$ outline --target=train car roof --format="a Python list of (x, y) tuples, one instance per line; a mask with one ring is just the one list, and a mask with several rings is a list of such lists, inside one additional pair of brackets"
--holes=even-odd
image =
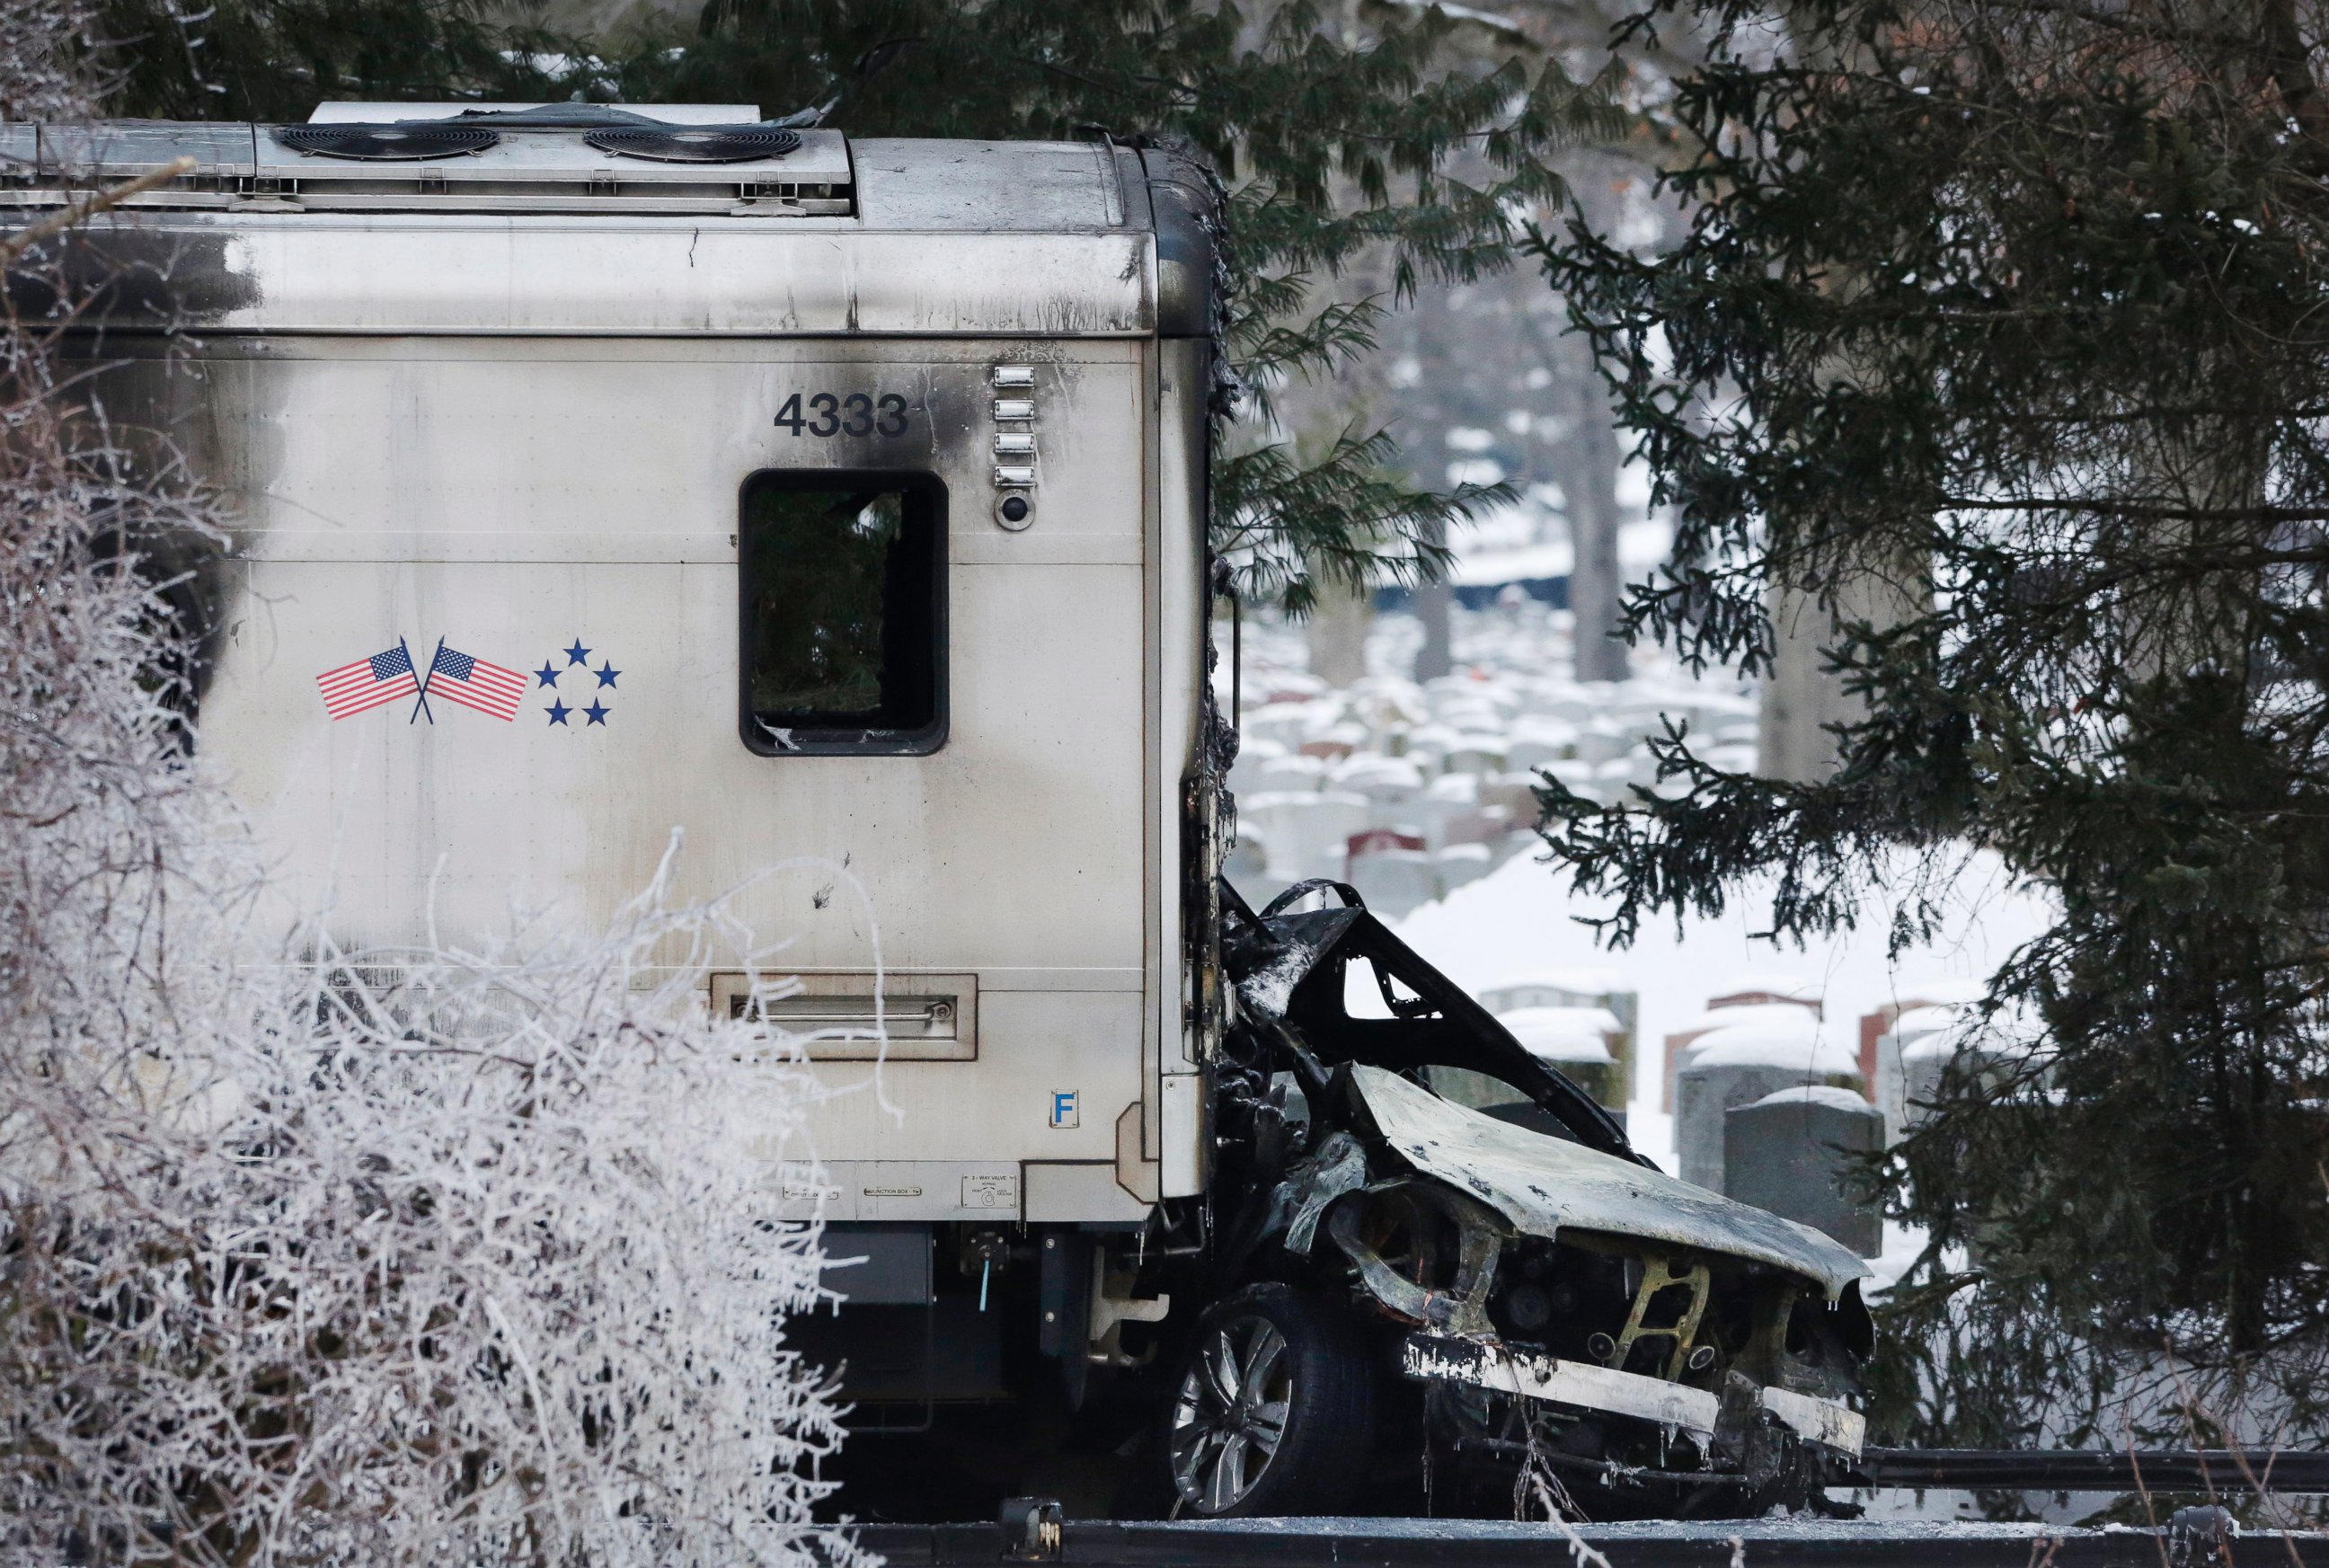
[(85, 264), (167, 271), (179, 288), (134, 290), (143, 312), (217, 330), (455, 333), (1202, 335), (1210, 329), (1214, 191), (1207, 173), (1186, 156), (1112, 142), (1007, 142), (869, 138), (757, 119), (752, 106), (423, 105), (326, 104), (305, 125), (165, 121), (0, 125), (0, 202), (31, 213), (142, 178), (159, 182), (126, 198), (75, 236)]

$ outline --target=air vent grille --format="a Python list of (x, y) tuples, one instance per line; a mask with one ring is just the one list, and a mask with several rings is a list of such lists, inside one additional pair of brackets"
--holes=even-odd
[(746, 127), (735, 128), (611, 128), (589, 132), (583, 138), (589, 146), (615, 156), (668, 163), (727, 164), (780, 157), (797, 150), (802, 139), (797, 132), (782, 128)]
[(485, 128), (435, 124), (378, 124), (342, 123), (278, 127), (274, 135), (282, 145), (302, 154), (359, 161), (410, 161), (448, 158), (481, 153), (499, 144), (501, 137), (498, 132)]
[[(754, 106), (707, 106), (699, 118), (659, 123), (602, 106), (555, 105), (484, 118), (398, 119), (401, 106), (363, 104), (362, 114), (293, 126), (187, 122), (139, 122), (78, 127), (0, 126), (0, 213), (14, 206), (52, 204), (51, 191), (97, 177), (109, 182), (165, 170), (181, 155), (194, 159), (193, 172), (126, 199), (137, 207), (250, 210), (284, 215), (317, 212), (688, 214), (745, 218), (846, 218), (855, 214), (853, 169), (841, 132), (744, 120)], [(616, 112), (640, 123), (605, 123)]]

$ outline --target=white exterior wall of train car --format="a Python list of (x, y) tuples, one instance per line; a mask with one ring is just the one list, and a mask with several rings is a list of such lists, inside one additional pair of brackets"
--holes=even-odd
[[(1166, 808), (1153, 817), (1152, 863), (1176, 868), (1182, 854), (1180, 812), (1183, 780), (1198, 744), (1210, 594), (1204, 573), (1211, 347), (1200, 340), (1174, 340), (1159, 344), (1156, 487), (1150, 509), (1159, 529), (1151, 554), (1160, 566), (1155, 622), (1148, 640), (1159, 651), (1152, 667), (1152, 699), (1161, 714), (1154, 784)], [(1162, 1054), (1156, 1127), (1148, 1147), (1161, 1161), (1161, 1191), (1170, 1197), (1202, 1190), (1206, 1141), (1201, 1066), (1211, 1045), (1193, 1031), (1198, 979), (1179, 959), (1183, 949), (1182, 878), (1159, 877), (1152, 894), (1152, 923), (1158, 935), (1155, 959), (1168, 1006), (1158, 1030)]]
[[(596, 923), (649, 875), (674, 825), (688, 832), (680, 896), (717, 894), (754, 868), (798, 855), (847, 856), (870, 893), (888, 968), (978, 974), (979, 1059), (889, 1064), (894, 1124), (866, 1092), (834, 1100), (814, 1130), (836, 1181), (835, 1218), (999, 1218), (998, 1203), (1045, 1220), (1127, 1218), (1119, 1154), (1147, 1157), (1132, 1185), (1188, 1191), (1195, 1177), (1194, 1096), (1159, 1097), (1160, 1054), (1183, 1071), (1174, 876), (1179, 780), (1193, 725), (1198, 533), (1193, 515), (1166, 528), (1149, 497), (1190, 482), (1163, 479), (1151, 433), (1159, 353), (1153, 343), (215, 336), (193, 365), (127, 375), (243, 508), (228, 632), (203, 714), (206, 748), (278, 842), (293, 897), (310, 904), (337, 888), (332, 924), (347, 942), (397, 942), (419, 934), (430, 907), (444, 937), (504, 930), (514, 909)], [(761, 468), (927, 467), (948, 487), (949, 741), (930, 757), (760, 758), (737, 738), (735, 545), (739, 485)], [(439, 634), (467, 653), (527, 669), (579, 636), (625, 672), (608, 724), (579, 732), (550, 726), (536, 691), (514, 725), (447, 708), (433, 726), (387, 710), (328, 723), (313, 676), (407, 637), (422, 660)], [(993, 523), (986, 376), (995, 362), (1037, 364), (1042, 457), (1036, 525), (1013, 534)], [(806, 873), (753, 884), (737, 905), (761, 932), (795, 939), (784, 967), (848, 971), (870, 964), (870, 928), (844, 893), (817, 909)], [(930, 416), (898, 441), (805, 440), (772, 423), (792, 391), (908, 391)], [(1073, 1129), (1050, 1126), (1051, 1095), (1072, 1088), (1082, 1109)], [(1138, 1103), (1141, 1148), (1117, 1149), (1118, 1112)], [(835, 1082), (864, 1079), (862, 1064), (822, 1067)]]

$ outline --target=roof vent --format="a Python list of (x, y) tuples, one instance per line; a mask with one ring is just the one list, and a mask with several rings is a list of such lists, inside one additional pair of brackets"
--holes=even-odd
[(278, 127), (275, 137), (284, 146), (304, 155), (366, 161), (409, 161), (448, 158), (482, 153), (502, 140), (498, 132), (479, 127), (429, 123), (370, 124), (344, 123)]
[(582, 139), (599, 151), (623, 156), (668, 163), (727, 164), (780, 157), (797, 150), (803, 139), (796, 130), (760, 127), (673, 128), (615, 128), (589, 131)]

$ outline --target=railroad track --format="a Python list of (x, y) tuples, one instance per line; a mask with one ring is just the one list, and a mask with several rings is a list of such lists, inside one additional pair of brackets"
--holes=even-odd
[(2246, 1495), (2260, 1488), (2283, 1493), (2329, 1493), (2329, 1453), (2217, 1450), (2140, 1451), (1919, 1450), (1870, 1449), (1863, 1456), (1860, 1469), (1872, 1485), (1890, 1487), (1943, 1487), (1979, 1489), (2167, 1491)]
[(1064, 1520), (1056, 1503), (1017, 1497), (1003, 1504), (1000, 1524), (871, 1525), (860, 1527), (857, 1539), (895, 1568), (989, 1568), (1000, 1562), (1054, 1562), (1083, 1568), (1476, 1568), (1543, 1564), (1551, 1568), (2237, 1568), (2241, 1562), (2299, 1568), (2329, 1568), (2329, 1533), (2262, 1531), (2227, 1535), (2216, 1509), (2174, 1507), (2193, 1495), (2237, 1499), (2262, 1489), (2282, 1494), (2329, 1493), (2329, 1454), (2250, 1450), (1993, 1450), (1872, 1449), (1861, 1462), (1862, 1483), (1873, 1488), (2141, 1492), (2160, 1496), (2158, 1529), (2098, 1529), (1964, 1521), (1776, 1520), (1556, 1525), (1466, 1520), (1359, 1518), (1137, 1522)]
[[(994, 1568), (1001, 1562), (1054, 1562), (1078, 1568), (1600, 1568), (1556, 1525), (1490, 1522), (1336, 1518), (1194, 1523), (1064, 1522), (1053, 1544), (1005, 1553), (1006, 1534), (995, 1525), (865, 1525), (858, 1539), (895, 1568)], [(1943, 1523), (1749, 1521), (1579, 1525), (1573, 1539), (1616, 1568), (2208, 1568), (2211, 1564), (2329, 1568), (2329, 1535), (2254, 1533), (2235, 1538), (2222, 1557), (2202, 1543), (2172, 1543), (2167, 1532)]]

